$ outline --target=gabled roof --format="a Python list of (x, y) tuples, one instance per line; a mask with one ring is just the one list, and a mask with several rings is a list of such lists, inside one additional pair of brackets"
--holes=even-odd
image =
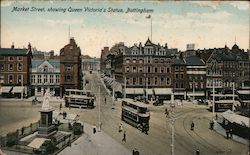
[(34, 68), (38, 67), (47, 61), (50, 65), (56, 68), (60, 68), (60, 60), (58, 59), (46, 59), (48, 60), (44, 59), (33, 59), (31, 60), (32, 66), (32, 68)]
[(18, 56), (23, 55), (24, 56), (28, 54), (29, 53), (28, 49), (23, 49), (9, 48), (0, 48), (0, 55), (5, 55), (16, 56), (14, 55)]
[(204, 66), (205, 64), (204, 63), (199, 57), (195, 56), (191, 56), (189, 57), (188, 57), (184, 60), (186, 60), (186, 64), (189, 66)]
[(150, 40), (149, 38), (148, 38), (145, 44), (145, 46), (150, 46), (154, 45)]
[(185, 63), (182, 59), (178, 58), (174, 58), (172, 59), (173, 65), (185, 65)]

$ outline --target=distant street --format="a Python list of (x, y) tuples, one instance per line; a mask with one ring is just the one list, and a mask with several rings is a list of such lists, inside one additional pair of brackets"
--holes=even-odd
[[(87, 109), (67, 108), (63, 107), (62, 110), (71, 113), (79, 114), (82, 121), (94, 125), (98, 126), (98, 116), (99, 96), (101, 103), (101, 115), (102, 131), (103, 131), (117, 141), (124, 145), (130, 150), (137, 148), (141, 154), (156, 155), (170, 154), (171, 146), (171, 133), (170, 118), (166, 117), (164, 113), (166, 106), (157, 106), (149, 105), (150, 115), (150, 127), (148, 136), (145, 134), (133, 127), (121, 121), (121, 101), (116, 101), (114, 104), (114, 109), (112, 109), (113, 105), (112, 96), (108, 94), (105, 88), (99, 79), (97, 72), (92, 74), (86, 73), (86, 79), (90, 81), (87, 85), (86, 90), (90, 89), (97, 95), (94, 109)], [(175, 155), (191, 155), (195, 154), (196, 149), (200, 149), (200, 154), (205, 155), (223, 154), (240, 155), (247, 154), (248, 146), (238, 143), (234, 141), (225, 139), (223, 136), (209, 129), (209, 123), (212, 118), (212, 113), (206, 110), (207, 107), (202, 105), (197, 105), (190, 103), (184, 103), (184, 106), (179, 105), (175, 107), (175, 115), (176, 119), (175, 124)], [(6, 102), (8, 101), (0, 101), (0, 116), (1, 120), (0, 125), (0, 134), (5, 134), (8, 132), (37, 121), (40, 117), (38, 111), (41, 105), (32, 105), (28, 102), (23, 103), (20, 101)], [(127, 141), (122, 143), (122, 132), (118, 133), (118, 127), (121, 122), (123, 125), (123, 129), (126, 130), (127, 136)], [(59, 106), (60, 100), (51, 103), (55, 110), (59, 110)], [(190, 131), (190, 125), (192, 121), (195, 123), (195, 127), (194, 131)], [(104, 102), (105, 96), (107, 99), (107, 103)], [(99, 95), (99, 88), (100, 87), (101, 92)]]

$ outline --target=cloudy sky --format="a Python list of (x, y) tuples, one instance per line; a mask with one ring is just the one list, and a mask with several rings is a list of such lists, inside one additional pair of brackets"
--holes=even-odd
[[(152, 38), (153, 42), (163, 44), (168, 43), (169, 47), (177, 48), (180, 50), (185, 50), (188, 43), (194, 43), (196, 49), (225, 47), (225, 43), (231, 48), (236, 41), (240, 48), (249, 49), (249, 1), (241, 2), (237, 1), (233, 2), (215, 2), (209, 1), (203, 2), (199, 1), (189, 2), (191, 1), (175, 2), (127, 2), (123, 1), (117, 2), (103, 2), (99, 1), (93, 2), (61, 1), (57, 2), (49, 1), (36, 2), (22, 1), (1, 1), (1, 48), (10, 47), (13, 41), (16, 47), (27, 47), (28, 42), (39, 50), (46, 51), (54, 50), (58, 54), (61, 48), (69, 42), (69, 25), (70, 27), (70, 37), (74, 37), (83, 54), (87, 54), (91, 56), (100, 57), (100, 51), (105, 46), (111, 46), (119, 42), (123, 42), (128, 46), (141, 42), (144, 44), (148, 37), (150, 37), (150, 21), (152, 18), (153, 31)], [(128, 8), (133, 9), (145, 9), (152, 11), (148, 13), (132, 12), (126, 13)], [(88, 7), (101, 10), (100, 12), (89, 12), (84, 10)], [(107, 12), (109, 8), (120, 10), (123, 9), (123, 12)], [(48, 12), (49, 8), (57, 9), (60, 11)], [(30, 9), (27, 11), (23, 11), (23, 7)], [(45, 9), (40, 11), (34, 10), (38, 8)], [(79, 12), (69, 12), (73, 9)], [(151, 19), (146, 18), (150, 13)], [(65, 8), (66, 12), (62, 12)]]

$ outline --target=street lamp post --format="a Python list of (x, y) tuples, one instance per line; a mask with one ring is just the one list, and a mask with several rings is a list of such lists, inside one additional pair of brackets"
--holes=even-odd
[(175, 126), (174, 110), (174, 105), (175, 107), (174, 102), (174, 95), (172, 92), (171, 97), (171, 155), (174, 155), (174, 140)]
[(22, 83), (21, 92), (21, 100), (23, 100), (23, 78), (22, 76), (21, 85)]
[(213, 110), (213, 115), (214, 117), (215, 109), (215, 92), (214, 79), (213, 82), (213, 107), (212, 112)]
[(99, 102), (98, 115), (98, 124), (99, 128), (98, 128), (100, 133), (101, 129), (101, 125), (100, 114), (101, 109), (100, 111), (101, 102), (100, 98), (101, 99), (100, 84), (99, 86)]

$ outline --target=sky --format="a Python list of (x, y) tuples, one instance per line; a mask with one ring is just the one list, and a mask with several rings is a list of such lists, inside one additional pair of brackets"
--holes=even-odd
[[(249, 49), (249, 21), (250, 17), (249, 12), (249, 1), (192, 1), (157, 1), (153, 2), (147, 1), (121, 1), (117, 2), (105, 1), (106, 2), (96, 1), (92, 2), (86, 1), (83, 2), (71, 0), (55, 1), (11, 1), (1, 0), (1, 48), (9, 48), (14, 42), (15, 48), (20, 48), (27, 47), (29, 41), (37, 50), (46, 51), (54, 50), (57, 55), (62, 47), (69, 43), (69, 37), (73, 37), (80, 48), (83, 55), (89, 55), (93, 57), (99, 57), (104, 46), (112, 47), (115, 43), (124, 42), (126, 46), (132, 46), (141, 42), (145, 44), (146, 40), (151, 37), (151, 19), (152, 21), (152, 43), (163, 45), (167, 43), (169, 48), (178, 48), (178, 50), (185, 50), (188, 43), (195, 43), (195, 49), (214, 48), (220, 48), (226, 45), (231, 48), (236, 43), (240, 48)], [(143, 9), (147, 12), (127, 12), (128, 8), (133, 9)], [(108, 12), (111, 7), (113, 12)], [(54, 11), (48, 11), (51, 7)], [(85, 8), (94, 9), (89, 11)], [(145, 18), (149, 16), (150, 14), (151, 18)]]

